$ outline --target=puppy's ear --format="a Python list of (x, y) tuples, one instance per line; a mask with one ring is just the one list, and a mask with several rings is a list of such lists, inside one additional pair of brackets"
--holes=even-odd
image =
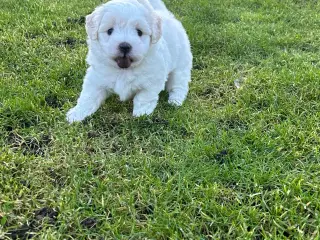
[(101, 19), (102, 19), (102, 7), (100, 7), (90, 14), (86, 16), (86, 26), (85, 24), (86, 31), (90, 39), (95, 40), (99, 39), (98, 38), (98, 31)]
[(152, 16), (152, 30), (151, 43), (155, 44), (156, 43), (158, 42), (162, 35), (162, 19), (156, 13), (154, 9), (148, 0), (138, 0), (138, 2), (146, 8)]
[(161, 16), (160, 18), (157, 14), (153, 14), (152, 34), (151, 39), (151, 43), (154, 44), (158, 42), (162, 35), (162, 21)]

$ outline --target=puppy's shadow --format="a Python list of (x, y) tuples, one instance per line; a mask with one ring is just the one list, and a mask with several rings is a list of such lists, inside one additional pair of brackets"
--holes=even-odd
[(84, 120), (84, 125), (91, 125), (102, 130), (106, 130), (112, 128), (116, 128), (120, 125), (124, 124), (128, 124), (128, 122), (135, 123), (139, 124), (145, 122), (166, 122), (164, 115), (170, 115), (177, 109), (168, 103), (168, 99), (169, 95), (166, 91), (162, 91), (159, 95), (159, 99), (158, 104), (155, 110), (151, 115), (147, 116), (138, 117), (138, 118), (132, 116), (133, 108), (133, 101), (131, 100), (125, 102), (121, 102), (118, 96), (114, 95), (107, 99), (96, 113)]
[(172, 113), (175, 109), (176, 111), (176, 107), (173, 106), (168, 103), (169, 95), (169, 93), (165, 90), (163, 90), (159, 95), (159, 101), (156, 109), (155, 112), (159, 112), (159, 110), (165, 110), (167, 112)]
[(167, 91), (165, 90), (164, 90), (160, 92), (159, 97), (159, 103), (167, 102), (168, 100), (169, 95)]
[(123, 102), (121, 101), (120, 100), (118, 96), (114, 94), (104, 102), (105, 103), (101, 106), (103, 110), (109, 112), (107, 113), (113, 115), (111, 114), (127, 113), (131, 114), (133, 110), (133, 101), (131, 100)]
[[(113, 96), (106, 100), (104, 104), (101, 107), (105, 113), (106, 110), (109, 114), (117, 114), (121, 113), (125, 114), (126, 113), (130, 115), (132, 115), (133, 109), (133, 101), (132, 99), (128, 101), (122, 102), (120, 100), (118, 96), (114, 95)], [(157, 106), (155, 110), (150, 116), (152, 116), (159, 112), (159, 110), (164, 110), (168, 111), (173, 110), (176, 108), (171, 105), (168, 102), (169, 95), (167, 91), (164, 90), (160, 92)]]

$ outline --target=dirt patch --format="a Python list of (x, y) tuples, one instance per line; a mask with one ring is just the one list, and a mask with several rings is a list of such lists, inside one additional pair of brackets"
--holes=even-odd
[(29, 225), (25, 224), (23, 224), (22, 226), (16, 229), (10, 230), (7, 234), (10, 239), (20, 239), (24, 240), (27, 239), (31, 239), (34, 235), (33, 233), (29, 233), (33, 231), (33, 227), (32, 229)]
[(65, 46), (74, 47), (77, 42), (77, 39), (71, 37), (67, 37), (67, 38), (62, 40), (58, 40), (56, 43), (57, 46)]
[(87, 134), (88, 139), (98, 138), (98, 137), (102, 135), (102, 134), (97, 131), (89, 131)]
[(19, 181), (21, 185), (25, 187), (30, 189), (31, 187), (31, 185), (29, 181), (27, 180), (22, 179), (22, 180)]
[(52, 208), (46, 207), (43, 208), (38, 210), (34, 212), (34, 217), (26, 223), (24, 224), (20, 227), (16, 229), (12, 229), (7, 232), (8, 237), (12, 239), (31, 239), (34, 235), (34, 233), (39, 231), (41, 230), (44, 223), (51, 225), (55, 225), (58, 215), (58, 211)]
[(40, 221), (41, 221), (45, 218), (48, 218), (48, 222), (49, 224), (53, 224), (55, 223), (59, 213), (58, 212), (58, 211), (52, 208), (46, 207), (43, 208), (36, 211), (35, 212), (35, 220)]
[(14, 151), (21, 151), (23, 155), (28, 155), (43, 156), (46, 149), (51, 143), (52, 141), (52, 136), (50, 135), (43, 135), (39, 137), (41, 138), (29, 137), (23, 137), (14, 132), (10, 132), (7, 138), (7, 142)]
[(47, 174), (50, 178), (53, 185), (57, 187), (61, 187), (65, 186), (67, 179), (61, 172), (61, 169), (48, 168), (46, 172)]
[(81, 221), (81, 225), (82, 227), (90, 229), (95, 227), (97, 224), (97, 220), (93, 218), (85, 218), (85, 219)]
[(96, 153), (96, 149), (94, 147), (90, 146), (86, 146), (85, 151), (87, 154), (92, 155), (90, 154), (95, 154)]
[(144, 205), (144, 204), (137, 202), (139, 203), (136, 203), (134, 207), (135, 207), (137, 214), (136, 216), (137, 220), (142, 221), (146, 221), (150, 215), (152, 215), (154, 212), (154, 206), (152, 204), (148, 204)]
[(224, 164), (229, 153), (228, 150), (224, 149), (222, 150), (216, 154), (215, 153), (214, 159), (220, 164)]
[(56, 93), (49, 93), (49, 94), (45, 96), (45, 101), (46, 105), (47, 105), (53, 108), (61, 108), (63, 106), (64, 102), (65, 101), (62, 101)]
[(10, 132), (13, 131), (13, 127), (9, 125), (6, 125), (3, 127), (6, 132)]

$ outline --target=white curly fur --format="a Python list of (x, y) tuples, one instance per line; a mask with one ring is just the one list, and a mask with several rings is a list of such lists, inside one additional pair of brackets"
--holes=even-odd
[[(82, 91), (75, 107), (67, 113), (67, 122), (81, 121), (96, 111), (108, 96), (114, 93), (119, 95), (121, 102), (133, 98), (134, 105), (133, 116), (150, 115), (156, 107), (160, 91), (166, 89), (169, 93), (169, 103), (178, 106), (182, 104), (188, 94), (188, 84), (191, 78), (192, 57), (189, 40), (182, 25), (167, 9), (161, 0), (112, 0), (100, 6), (86, 18), (86, 28), (88, 35), (88, 43), (89, 51), (87, 57), (88, 69), (84, 79)], [(130, 57), (130, 64), (126, 63), (126, 68), (121, 68), (116, 59), (123, 56), (119, 49), (119, 44), (124, 42), (129, 43), (132, 47), (131, 52), (126, 55)], [(137, 28), (143, 32), (142, 36), (137, 35)], [(112, 28), (112, 35), (107, 33)]]

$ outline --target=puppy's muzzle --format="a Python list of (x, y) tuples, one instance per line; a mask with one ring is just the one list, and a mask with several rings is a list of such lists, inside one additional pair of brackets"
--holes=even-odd
[(132, 49), (132, 47), (129, 43), (125, 42), (121, 43), (120, 43), (118, 47), (119, 51), (121, 54), (121, 56), (117, 57), (115, 60), (118, 66), (119, 67), (123, 69), (128, 68), (130, 67), (133, 61), (133, 60), (129, 55)]
[(129, 53), (131, 51), (132, 47), (129, 43), (125, 42), (124, 42), (120, 44), (119, 43), (119, 48), (120, 52), (124, 54), (125, 55)]

